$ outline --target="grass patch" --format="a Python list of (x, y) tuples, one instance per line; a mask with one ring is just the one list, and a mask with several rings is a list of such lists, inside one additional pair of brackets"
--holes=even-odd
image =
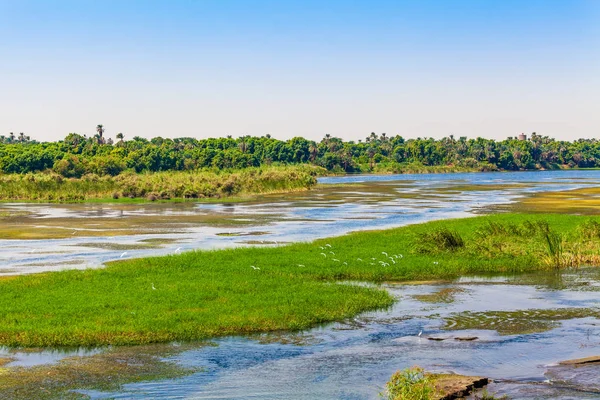
[(193, 373), (194, 369), (184, 368), (173, 362), (162, 360), (166, 357), (182, 351), (182, 348), (173, 348), (169, 350), (164, 347), (145, 346), (115, 348), (92, 356), (79, 356), (67, 357), (56, 364), (31, 367), (9, 367), (4, 369), (4, 374), (0, 371), (0, 397), (4, 399), (18, 398), (23, 399), (84, 399), (89, 397), (76, 392), (76, 390), (90, 390), (113, 391), (120, 390), (124, 384), (162, 379), (173, 379)]
[[(521, 272), (555, 268), (544, 261), (548, 251), (541, 232), (535, 235), (513, 234), (509, 226), (518, 226), (518, 233), (533, 226), (547, 226), (550, 232), (560, 232), (563, 238), (563, 256), (583, 265), (598, 259), (600, 240), (581, 238), (580, 227), (588, 218), (562, 215), (526, 216), (515, 213), (494, 216), (432, 222), (383, 231), (361, 232), (311, 243), (299, 243), (273, 248), (243, 248), (213, 251), (200, 251), (168, 256), (114, 262), (103, 269), (64, 271), (0, 280), (0, 345), (34, 347), (59, 346), (91, 346), (113, 344), (141, 344), (179, 340), (198, 340), (218, 336), (286, 330), (298, 331), (323, 323), (345, 319), (364, 311), (390, 306), (395, 299), (378, 285), (351, 285), (351, 281), (372, 282), (448, 279), (467, 274), (498, 272)], [(420, 237), (443, 230), (454, 232), (462, 238), (463, 246), (452, 250), (423, 253), (415, 250)], [(485, 229), (491, 225), (506, 227), (493, 233)]]
[(538, 333), (547, 331), (555, 328), (559, 326), (561, 320), (591, 317), (600, 318), (600, 310), (596, 309), (582, 308), (569, 308), (565, 309), (506, 311), (470, 312), (460, 313), (446, 319), (446, 323), (443, 329), (450, 330), (483, 329), (488, 330), (495, 330), (501, 335), (509, 335)]
[(297, 166), (249, 168), (232, 172), (199, 171), (189, 172), (173, 171), (141, 174), (127, 173), (115, 176), (98, 176), (93, 174), (85, 175), (81, 178), (66, 178), (54, 173), (37, 173), (0, 175), (0, 201), (36, 201), (67, 202), (96, 200), (129, 202), (133, 200), (156, 201), (178, 199), (206, 199), (237, 198), (241, 196), (263, 193), (283, 192), (309, 189), (317, 184), (316, 176), (324, 172), (323, 168), (307, 165), (295, 165)]
[(413, 297), (418, 300), (422, 302), (431, 303), (454, 303), (456, 295), (464, 292), (464, 289), (460, 288), (452, 287), (454, 288), (444, 288), (437, 291), (433, 293), (427, 294), (414, 295)]

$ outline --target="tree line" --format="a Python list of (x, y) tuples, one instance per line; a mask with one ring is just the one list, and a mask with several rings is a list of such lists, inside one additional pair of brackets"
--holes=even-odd
[(124, 171), (143, 172), (172, 171), (186, 171), (204, 169), (240, 169), (266, 165), (313, 164), (335, 172), (398, 172), (416, 170), (420, 166), (431, 168), (450, 167), (460, 170), (519, 170), (600, 167), (600, 141), (593, 139), (581, 139), (574, 141), (560, 141), (534, 133), (526, 140), (510, 137), (502, 141), (480, 138), (472, 139), (450, 136), (438, 140), (431, 138), (405, 139), (400, 136), (372, 133), (363, 140), (345, 141), (327, 134), (318, 142), (298, 137), (283, 141), (267, 135), (198, 139), (186, 137), (173, 139), (158, 137), (149, 140), (138, 136), (128, 140), (122, 133), (116, 134), (116, 141), (105, 137), (104, 125), (98, 125), (94, 137), (71, 133), (62, 140), (55, 142), (38, 142), (23, 134), (0, 137), (0, 173), (25, 173), (51, 170), (65, 177), (80, 177), (86, 174), (109, 175), (116, 176)]

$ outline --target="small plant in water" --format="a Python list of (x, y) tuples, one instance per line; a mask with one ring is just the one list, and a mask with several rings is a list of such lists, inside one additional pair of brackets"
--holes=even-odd
[(400, 371), (395, 372), (387, 383), (385, 392), (380, 396), (388, 400), (428, 400), (432, 398), (435, 390), (434, 385), (430, 378), (426, 376), (425, 371), (421, 368), (417, 366)]

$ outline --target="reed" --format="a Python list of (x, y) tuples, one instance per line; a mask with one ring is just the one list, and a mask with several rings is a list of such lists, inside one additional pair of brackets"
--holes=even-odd
[(65, 178), (53, 172), (41, 173), (17, 174), (0, 175), (0, 201), (55, 201), (59, 202), (95, 200), (142, 199), (150, 201), (177, 199), (201, 199), (224, 198), (282, 191), (307, 190), (317, 185), (316, 176), (325, 173), (322, 168), (306, 165), (296, 166), (276, 166), (256, 168), (249, 168), (237, 171), (217, 171), (213, 170), (189, 172), (174, 171), (151, 173), (125, 173), (115, 176), (100, 176), (88, 173), (81, 178)]

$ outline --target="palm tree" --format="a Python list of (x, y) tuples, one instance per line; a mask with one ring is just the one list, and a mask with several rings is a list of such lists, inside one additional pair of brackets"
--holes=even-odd
[(9, 143), (10, 143), (14, 142), (15, 138), (15, 136), (13, 132), (10, 132), (9, 135)]
[(119, 132), (118, 134), (117, 132), (116, 138), (119, 139), (120, 142), (123, 142), (124, 138), (124, 137), (123, 133)]
[(102, 124), (98, 124), (96, 128), (97, 134), (97, 138), (98, 144), (103, 144), (104, 142), (103, 134), (105, 131)]
[(18, 136), (18, 141), (20, 142), (24, 142), (25, 140), (25, 136), (23, 132), (20, 132)]
[(313, 142), (311, 142), (309, 146), (309, 150), (310, 158), (311, 162), (314, 162), (318, 154), (318, 149), (315, 143)]

